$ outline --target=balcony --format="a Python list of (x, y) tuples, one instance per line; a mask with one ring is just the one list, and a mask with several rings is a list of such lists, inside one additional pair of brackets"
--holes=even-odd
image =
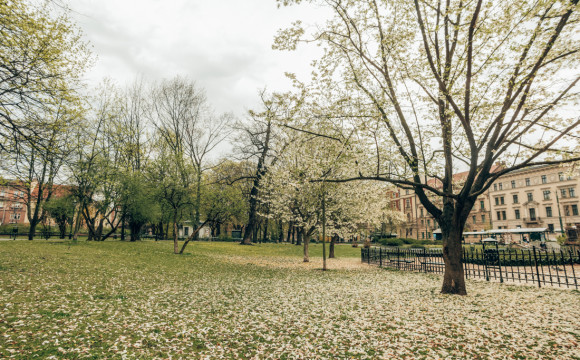
[(524, 223), (531, 224), (540, 224), (542, 221), (540, 217), (531, 217), (529, 218), (523, 218)]

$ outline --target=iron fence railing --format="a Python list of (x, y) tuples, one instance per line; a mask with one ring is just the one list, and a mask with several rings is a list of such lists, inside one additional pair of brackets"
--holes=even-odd
[[(467, 278), (478, 278), (490, 281), (530, 283), (539, 287), (549, 285), (576, 289), (580, 289), (580, 249), (552, 250), (544, 250), (533, 247), (529, 250), (486, 248), (482, 249), (464, 248), (462, 260), (465, 274)], [(381, 267), (392, 268), (403, 270), (443, 274), (445, 267), (443, 259), (442, 249), (420, 249), (393, 247), (372, 247), (361, 249), (361, 262), (376, 265)]]

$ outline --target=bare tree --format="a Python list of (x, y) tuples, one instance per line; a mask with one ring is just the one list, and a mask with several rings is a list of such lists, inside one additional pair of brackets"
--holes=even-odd
[[(580, 122), (576, 115), (578, 95), (579, 66), (578, 11), (578, 0), (527, 1), (463, 0), (366, 1), (312, 0), (329, 8), (334, 16), (311, 34), (298, 23), (278, 35), (275, 46), (282, 49), (293, 49), (298, 41), (310, 35), (326, 47), (325, 55), (318, 63), (320, 85), (332, 89), (340, 78), (350, 94), (339, 99), (345, 106), (329, 116), (345, 115), (364, 134), (380, 125), (381, 137), (366, 155), (377, 151), (376, 163), (371, 166), (368, 156), (357, 167), (354, 175), (337, 181), (364, 180), (385, 181), (415, 192), (424, 208), (436, 219), (442, 231), (445, 268), (442, 293), (466, 294), (462, 257), (461, 238), (466, 221), (475, 202), (499, 177), (520, 169), (547, 164), (557, 164), (580, 160), (579, 152), (569, 149), (578, 143), (577, 129)], [(453, 173), (459, 169), (469, 171), (462, 184), (454, 183)], [(389, 142), (396, 146), (396, 152), (386, 152)], [(440, 186), (429, 184), (428, 179), (437, 179)], [(284, 5), (301, 1), (281, 0)]]

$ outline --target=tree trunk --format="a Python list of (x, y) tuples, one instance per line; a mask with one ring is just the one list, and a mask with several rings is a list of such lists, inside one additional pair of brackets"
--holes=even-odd
[(121, 221), (121, 241), (125, 241), (125, 215), (123, 214)]
[(28, 236), (28, 240), (33, 240), (34, 238), (35, 232), (36, 234), (36, 229), (38, 222), (34, 221), (30, 222), (29, 232)]
[(332, 236), (331, 241), (329, 247), (329, 258), (335, 258), (335, 243), (338, 237), (336, 234)]
[(299, 239), (303, 237), (303, 250), (304, 258), (303, 262), (309, 262), (309, 249), (310, 235), (305, 233), (303, 229), (299, 230)]
[(269, 241), (268, 232), (269, 219), (267, 216), (264, 221), (264, 226), (263, 231), (262, 242), (267, 242)]
[(282, 220), (279, 220), (278, 223), (279, 229), (277, 243), (279, 243), (283, 242), (284, 238), (284, 231), (283, 224)]
[(99, 224), (96, 231), (94, 235), (94, 240), (97, 241), (104, 241), (104, 238), (102, 237), (103, 227), (105, 219), (103, 217), (99, 222)]
[[(201, 198), (201, 184), (202, 178), (201, 169), (201, 165), (200, 163), (197, 170), (196, 193), (196, 198), (194, 216), (194, 225), (195, 227), (199, 227), (200, 218)], [(194, 237), (196, 241), (199, 240), (199, 233), (197, 230)]]
[(174, 210), (173, 223), (173, 234), (174, 250), (174, 254), (179, 254), (178, 234), (177, 223), (177, 210)]
[(194, 231), (185, 241), (180, 251), (179, 252), (180, 255), (183, 254), (183, 253), (185, 249), (188, 244), (192, 239), (197, 238), (197, 235), (201, 229), (201, 228), (207, 224), (207, 219), (203, 224), (199, 225)]
[(257, 223), (257, 199), (258, 193), (259, 177), (257, 176), (253, 184), (250, 195), (249, 202), (249, 214), (247, 226), (245, 228), (243, 238), (241, 244), (246, 245), (251, 245), (252, 241)]
[(295, 227), (295, 232), (296, 236), (295, 245), (300, 246), (302, 245), (302, 236), (303, 234), (301, 228), (297, 227), (296, 229)]
[(466, 289), (464, 271), (462, 261), (462, 246), (461, 242), (462, 234), (462, 228), (455, 226), (447, 227), (442, 225), (443, 251), (443, 257), (445, 265), (444, 279), (441, 293), (447, 294), (467, 295)]
[(139, 240), (139, 238), (141, 227), (141, 225), (142, 224), (131, 221), (129, 221), (129, 226), (131, 231), (131, 235), (130, 240), (132, 242)]

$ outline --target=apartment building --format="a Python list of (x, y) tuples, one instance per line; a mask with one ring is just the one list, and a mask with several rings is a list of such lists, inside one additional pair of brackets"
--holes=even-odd
[[(26, 193), (25, 195), (26, 188), (20, 181), (9, 181), (8, 182), (0, 186), (0, 225), (11, 224), (29, 224), (27, 213), (28, 201)], [(62, 185), (52, 185), (54, 186), (52, 198), (64, 196), (70, 192), (70, 186)], [(34, 199), (38, 196), (38, 188), (35, 182), (32, 185), (31, 197)], [(49, 224), (53, 225), (54, 223), (51, 219), (47, 219)], [(34, 211), (34, 207), (32, 207), (32, 211)]]
[(25, 200), (25, 195), (23, 191), (9, 186), (0, 186), (0, 225), (7, 224), (19, 224), (28, 223), (28, 219), (26, 215), (27, 210)]
[[(403, 212), (408, 220), (398, 229), (398, 233), (399, 237), (408, 238), (413, 238), (421, 240), (426, 239), (433, 239), (433, 232), (439, 228), (439, 226), (433, 217), (429, 214), (421, 203), (416, 194), (411, 190), (404, 190), (398, 189), (395, 197), (391, 196), (393, 208)], [(465, 227), (465, 232), (476, 232), (491, 229), (492, 225), (490, 199), (489, 192), (485, 192), (478, 199), (471, 212)], [(453, 182), (459, 184), (467, 177), (468, 172), (462, 172), (453, 175)], [(435, 179), (429, 179), (428, 184), (434, 187), (441, 187), (440, 181)], [(480, 237), (467, 235), (465, 241), (477, 241)], [(436, 197), (434, 202), (438, 202)]]
[(553, 239), (562, 232), (562, 227), (567, 228), (580, 227), (580, 220), (578, 191), (580, 187), (580, 178), (577, 170), (567, 167), (548, 165), (519, 170), (502, 177), (493, 184), (490, 190), (493, 221), (494, 228), (499, 229), (532, 228), (548, 228), (548, 238)]
[[(479, 197), (471, 211), (464, 230), (464, 240), (468, 243), (481, 241), (481, 235), (472, 233), (495, 229), (510, 229), (547, 228), (547, 238), (554, 239), (566, 229), (573, 228), (580, 229), (580, 201), (578, 195), (580, 180), (578, 169), (556, 165), (548, 165), (529, 168), (513, 172), (498, 179), (491, 188)], [(398, 230), (398, 236), (403, 237), (421, 239), (433, 239), (433, 231), (440, 228), (431, 215), (426, 211), (412, 190), (398, 190), (391, 196), (393, 207), (404, 213), (408, 220)], [(467, 172), (454, 174), (454, 183), (460, 184), (467, 176)], [(430, 185), (438, 187), (437, 180), (430, 180)]]

